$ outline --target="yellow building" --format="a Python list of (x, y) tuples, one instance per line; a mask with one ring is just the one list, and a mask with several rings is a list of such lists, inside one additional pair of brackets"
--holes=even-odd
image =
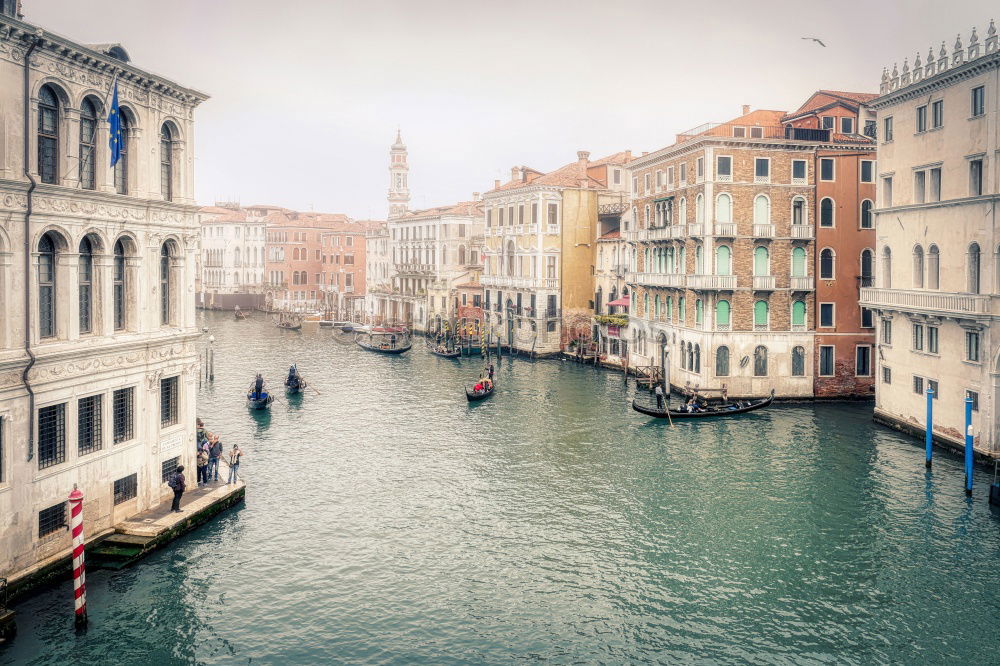
[(482, 280), (487, 323), (503, 343), (519, 351), (544, 356), (558, 353), (574, 340), (590, 340), (593, 310), (595, 241), (598, 234), (600, 212), (603, 207), (617, 207), (627, 196), (624, 164), (632, 158), (629, 152), (622, 152), (591, 162), (587, 151), (579, 151), (577, 160), (547, 174), (525, 167), (513, 167), (509, 183), (496, 182), (494, 189), (484, 194), (486, 255)]

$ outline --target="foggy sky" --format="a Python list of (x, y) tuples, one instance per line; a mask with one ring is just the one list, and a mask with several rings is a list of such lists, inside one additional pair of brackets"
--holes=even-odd
[[(415, 0), (177, 0), (167, 3), (144, 0), (23, 0), (25, 20), (83, 43), (121, 42), (135, 65), (212, 95), (196, 112), (196, 192), (199, 203), (224, 200), (281, 205), (295, 209), (346, 213), (357, 218), (385, 219), (388, 151), (398, 125), (409, 150), (411, 207), (420, 208), (468, 199), (472, 192), (490, 190), (494, 178), (507, 179), (512, 165), (527, 165), (545, 172), (576, 159), (576, 150), (589, 150), (594, 158), (630, 148), (635, 155), (671, 144), (676, 133), (700, 124), (735, 117), (744, 103), (756, 108), (792, 110), (819, 88), (877, 93), (882, 68), (946, 42), (949, 52), (958, 32), (966, 45), (974, 24), (983, 40), (993, 11), (985, 0), (941, 3), (927, 1), (754, 2), (588, 1), (507, 0), (503, 2)], [(819, 36), (827, 48), (801, 38)]]

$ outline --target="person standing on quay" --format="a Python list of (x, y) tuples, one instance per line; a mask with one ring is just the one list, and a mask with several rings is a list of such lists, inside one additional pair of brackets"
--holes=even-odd
[(209, 458), (207, 476), (207, 481), (219, 481), (218, 473), (219, 461), (223, 452), (223, 446), (216, 434), (211, 443), (209, 450)]
[(228, 460), (229, 468), (229, 475), (227, 485), (238, 483), (238, 471), (243, 453), (236, 443), (234, 444), (232, 449), (229, 454)]
[(206, 448), (203, 447), (199, 449), (197, 457), (197, 484), (200, 485), (208, 482), (208, 473), (209, 455)]
[(186, 487), (184, 474), (184, 465), (178, 466), (168, 482), (169, 487), (173, 490), (174, 495), (171, 507), (171, 512), (181, 512), (180, 507), (180, 501)]

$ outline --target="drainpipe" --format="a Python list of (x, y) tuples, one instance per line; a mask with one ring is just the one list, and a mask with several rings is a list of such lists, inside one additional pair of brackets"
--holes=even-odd
[(40, 34), (35, 34), (24, 56), (23, 77), (23, 171), (30, 183), (27, 192), (26, 211), (24, 221), (24, 236), (23, 241), (24, 265), (24, 348), (29, 360), (22, 372), (22, 381), (27, 391), (29, 400), (28, 421), (27, 461), (32, 461), (34, 452), (34, 428), (35, 398), (33, 390), (28, 379), (29, 372), (37, 360), (32, 352), (30, 335), (31, 327), (31, 308), (30, 289), (31, 265), (30, 220), (33, 210), (33, 193), (37, 183), (30, 170), (30, 102), (29, 97), (30, 57), (40, 42)]

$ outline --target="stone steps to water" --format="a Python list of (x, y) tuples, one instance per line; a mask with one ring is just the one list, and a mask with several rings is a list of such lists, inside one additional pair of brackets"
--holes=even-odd
[(88, 565), (95, 568), (118, 569), (124, 568), (144, 555), (156, 539), (151, 537), (117, 533), (113, 533), (88, 549)]

